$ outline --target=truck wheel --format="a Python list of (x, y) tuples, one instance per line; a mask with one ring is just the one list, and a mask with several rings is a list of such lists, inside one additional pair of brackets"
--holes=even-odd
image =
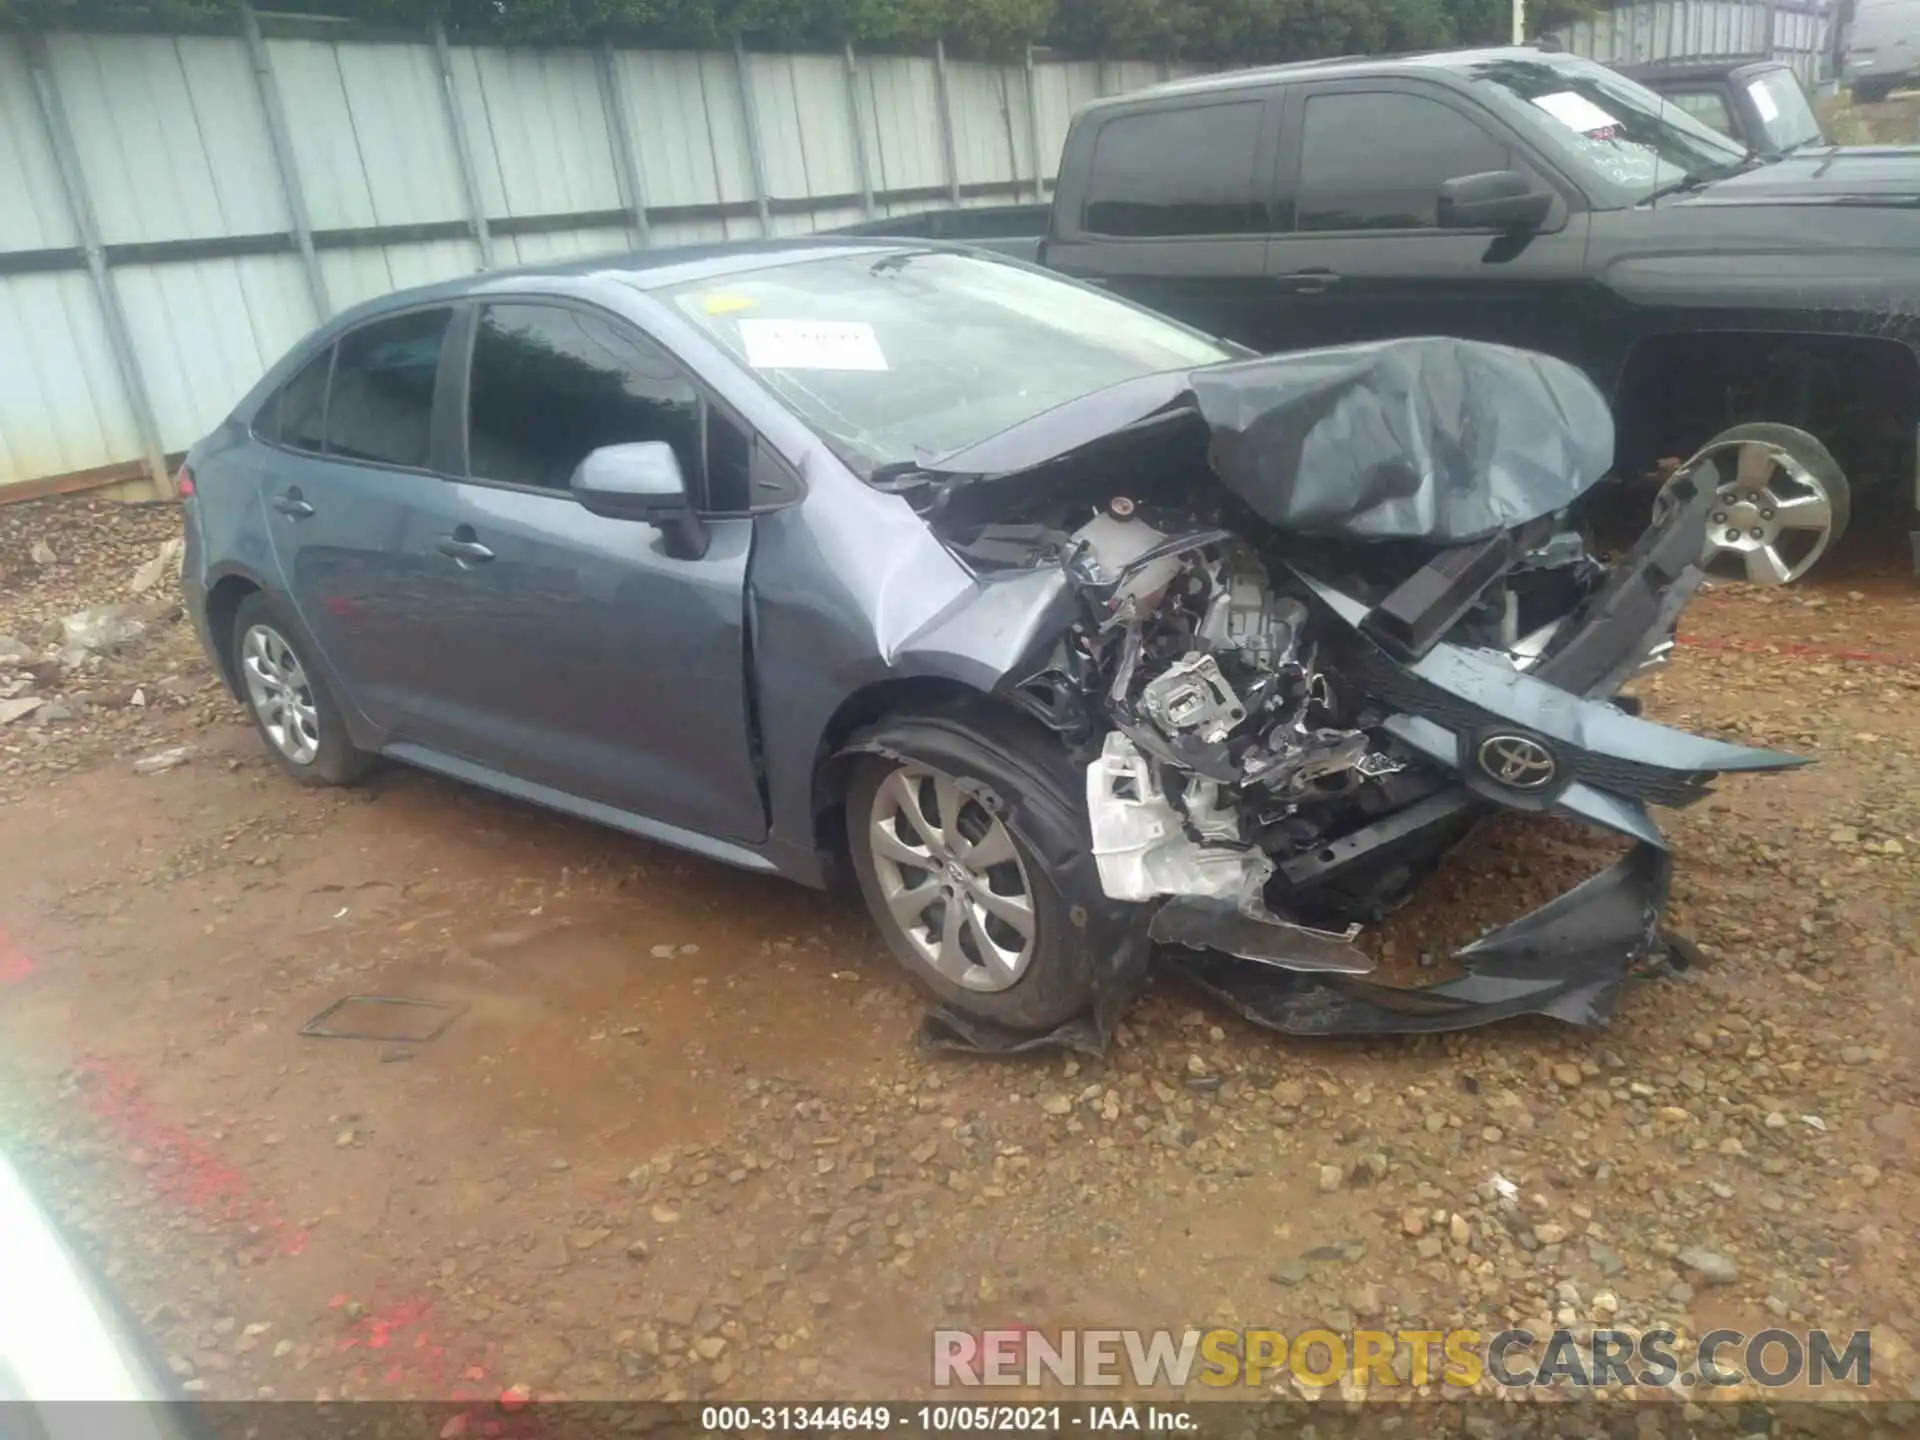
[(1884, 101), (1891, 95), (1895, 83), (1889, 79), (1855, 80), (1850, 87), (1853, 100), (1857, 104), (1876, 104)]
[[(1709, 513), (1703, 564), (1710, 574), (1742, 577), (1757, 585), (1775, 586), (1793, 583), (1809, 572), (1846, 530), (1850, 513), (1850, 488), (1844, 474), (1824, 445), (1807, 432), (1781, 424), (1755, 423), (1735, 426), (1714, 437), (1675, 473), (1693, 475), (1716, 490), (1716, 503)], [(1656, 504), (1656, 515), (1667, 502), (1670, 479)]]
[(864, 899), (895, 958), (923, 988), (953, 1008), (1020, 1032), (1044, 1032), (1085, 1011), (1092, 1000), (1097, 957), (1089, 940), (1089, 914), (1140, 911), (1137, 922), (1144, 933), (1145, 909), (1109, 900), (1098, 887), (1084, 802), (1084, 781), (1055, 736), (983, 709), (893, 718), (856, 737), (849, 749), (879, 751), (857, 755), (850, 775), (845, 808), (850, 860)]

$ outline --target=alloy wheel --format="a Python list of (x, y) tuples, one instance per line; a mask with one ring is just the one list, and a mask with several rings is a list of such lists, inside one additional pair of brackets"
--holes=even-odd
[(318, 712), (314, 692), (300, 659), (284, 636), (267, 624), (254, 624), (244, 633), (241, 646), (241, 663), (249, 702), (270, 742), (290, 761), (298, 765), (312, 764), (320, 745)]
[(1034, 953), (1035, 913), (1033, 889), (1006, 823), (965, 791), (953, 777), (918, 762), (904, 762), (879, 785), (872, 802), (866, 838), (887, 915), (917, 958), (949, 982), (979, 992), (1003, 991), (1021, 978)]
[(1826, 552), (1837, 533), (1835, 497), (1826, 483), (1789, 446), (1762, 439), (1733, 438), (1712, 442), (1683, 467), (1698, 474), (1699, 483), (1712, 486), (1716, 494), (1708, 516), (1702, 564), (1711, 574), (1741, 577), (1766, 587), (1790, 584), (1804, 576)]

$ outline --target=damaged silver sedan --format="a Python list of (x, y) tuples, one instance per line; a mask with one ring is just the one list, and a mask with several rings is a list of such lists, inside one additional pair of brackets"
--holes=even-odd
[[(341, 782), (381, 753), (755, 869), (824, 885), (844, 857), (893, 953), (935, 995), (934, 1038), (983, 1051), (1060, 1044), (1098, 1051), (1157, 953), (1253, 1021), (1297, 1033), (1455, 1029), (1525, 1012), (1599, 1024), (1629, 975), (1683, 946), (1661, 927), (1671, 862), (1647, 806), (1691, 804), (1720, 775), (1799, 762), (1648, 723), (1617, 690), (1670, 645), (1676, 615), (1696, 586), (1714, 461), (1675, 476), (1656, 525), (1612, 565), (1591, 554), (1576, 523), (1580, 500), (1611, 464), (1612, 426), (1600, 395), (1568, 365), (1511, 349), (1432, 338), (1256, 358), (1113, 298), (997, 257), (899, 243), (794, 241), (483, 277), (375, 302), (303, 342), (189, 458), (188, 595), (204, 640), (283, 768), (307, 783)], [(1408, 899), (1477, 822), (1502, 810), (1567, 816), (1629, 841), (1624, 859), (1531, 914), (1456, 951), (1452, 978), (1414, 989), (1378, 983), (1359, 934)], [(421, 408), (411, 479), (368, 478), (367, 450), (399, 434), (410, 404)], [(374, 420), (335, 444), (371, 394)]]

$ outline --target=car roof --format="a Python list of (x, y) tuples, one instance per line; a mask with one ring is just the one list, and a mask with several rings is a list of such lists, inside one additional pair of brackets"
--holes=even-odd
[(340, 313), (327, 328), (328, 332), (387, 312), (435, 302), (542, 289), (544, 282), (560, 280), (616, 283), (642, 291), (683, 283), (694, 283), (800, 261), (847, 254), (879, 256), (947, 247), (935, 241), (863, 236), (807, 236), (781, 239), (747, 240), (594, 255), (564, 261), (496, 269), (383, 294)]
[(1561, 51), (1531, 45), (1418, 52), (1383, 56), (1350, 55), (1230, 71), (1173, 81), (1090, 102), (1081, 113), (1134, 104), (1165, 97), (1235, 91), (1298, 79), (1338, 78), (1350, 75), (1362, 76), (1440, 74), (1459, 72), (1489, 61), (1523, 59), (1558, 64), (1595, 62)]
[(1642, 82), (1713, 80), (1764, 69), (1792, 69), (1788, 62), (1761, 55), (1706, 58), (1674, 59), (1611, 66), (1623, 75)]

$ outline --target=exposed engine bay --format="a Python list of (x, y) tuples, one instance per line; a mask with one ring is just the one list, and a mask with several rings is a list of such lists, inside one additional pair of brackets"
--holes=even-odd
[[(1188, 975), (1257, 1022), (1299, 1033), (1457, 1028), (1523, 1012), (1601, 1024), (1630, 970), (1686, 948), (1660, 928), (1671, 864), (1647, 804), (1689, 805), (1723, 772), (1787, 768), (1794, 757), (1697, 737), (1642, 720), (1617, 688), (1670, 647), (1676, 614), (1695, 588), (1710, 487), (1677, 476), (1676, 500), (1629, 555), (1609, 566), (1589, 553), (1569, 510), (1611, 457), (1611, 430), (1598, 395), (1558, 362), (1463, 342), (1416, 341), (1213, 367), (1127, 425), (1001, 473), (915, 476), (929, 521), (988, 587), (1050, 572), (1064, 583), (1001, 692), (1058, 733), (1085, 769), (1087, 814), (1101, 886), (1110, 899), (1152, 907), (1151, 939), (1183, 956)], [(1455, 952), (1459, 978), (1419, 988), (1375, 984), (1357, 933), (1401, 905), (1476, 822), (1498, 808), (1569, 815), (1635, 842), (1621, 862), (1530, 915)], [(1302, 382), (1295, 360), (1320, 367)], [(994, 1047), (975, 1025), (968, 1042)]]

